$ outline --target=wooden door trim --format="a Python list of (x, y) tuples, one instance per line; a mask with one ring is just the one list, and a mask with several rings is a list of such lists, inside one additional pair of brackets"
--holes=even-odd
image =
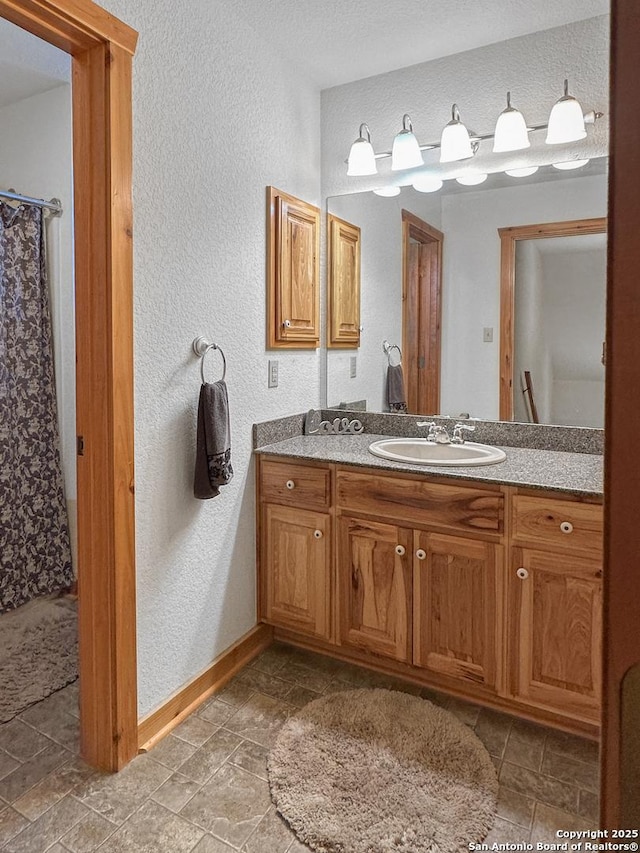
[(498, 229), (501, 245), (500, 286), (500, 369), (499, 392), (499, 420), (513, 420), (514, 413), (513, 394), (513, 369), (515, 329), (515, 270), (517, 241), (587, 234), (607, 233), (607, 217), (506, 227)]
[[(401, 212), (402, 223), (402, 350), (404, 355), (412, 351), (409, 344), (410, 308), (407, 297), (409, 276), (409, 242), (412, 238), (423, 244), (435, 246), (431, 259), (429, 327), (426, 336), (425, 361), (429, 375), (427, 400), (425, 405), (426, 413), (436, 414), (440, 407), (441, 339), (442, 305), (442, 249), (444, 234), (404, 208)], [(408, 373), (404, 380), (408, 385)]]
[(78, 536), (79, 642), (81, 754), (88, 763), (115, 772), (137, 753), (137, 687), (134, 525), (133, 370), (133, 280), (131, 188), (132, 154), (131, 71), (137, 33), (89, 0), (0, 0), (0, 16), (72, 55), (73, 138), (77, 380), (77, 432), (84, 437), (84, 455), (78, 458)]
[(638, 522), (638, 476), (640, 453), (631, 439), (640, 432), (640, 384), (637, 379), (640, 356), (640, 292), (638, 287), (640, 204), (637, 187), (640, 180), (640, 164), (637, 157), (637, 140), (640, 133), (640, 91), (637, 85), (637, 51), (640, 40), (640, 11), (636, 0), (612, 0), (609, 206), (610, 222), (608, 245), (605, 428), (605, 475), (604, 676), (601, 793), (601, 822), (606, 829), (640, 826), (640, 753), (634, 746), (634, 730), (637, 726), (623, 710), (622, 693), (623, 683), (640, 661), (640, 578), (638, 572), (638, 555), (640, 551), (640, 526)]

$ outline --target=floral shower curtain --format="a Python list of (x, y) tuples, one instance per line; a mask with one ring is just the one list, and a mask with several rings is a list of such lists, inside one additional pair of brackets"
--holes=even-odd
[(39, 595), (50, 593), (70, 585), (73, 579), (69, 533), (60, 456), (49, 299), (45, 268), (43, 209), (31, 206), (13, 207), (0, 201), (0, 612), (14, 608)]

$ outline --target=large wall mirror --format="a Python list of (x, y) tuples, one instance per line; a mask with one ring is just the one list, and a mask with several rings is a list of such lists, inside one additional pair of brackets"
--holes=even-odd
[[(534, 175), (517, 178), (493, 173), (481, 187), (463, 187), (449, 180), (438, 193), (422, 193), (404, 186), (399, 195), (390, 198), (363, 192), (327, 198), (327, 211), (361, 228), (361, 328), (359, 349), (327, 351), (327, 405), (388, 412), (386, 380), (389, 357), (382, 348), (385, 341), (402, 351), (408, 398), (416, 400), (412, 385), (433, 369), (433, 340), (440, 340), (439, 402), (424, 407), (414, 402), (415, 414), (463, 415), (487, 419), (534, 420), (523, 386), (525, 370), (533, 382), (538, 422), (602, 427), (604, 369), (601, 360), (603, 343), (606, 253), (607, 157), (599, 157), (571, 173), (543, 165)], [(435, 300), (424, 299), (421, 308), (407, 310), (407, 242), (403, 237), (403, 222), (410, 216), (442, 234), (440, 282), (441, 308)], [(513, 330), (505, 330), (504, 286), (501, 306), (501, 256), (504, 251), (500, 231), (550, 223), (574, 223), (584, 220), (599, 220), (593, 232), (560, 236), (552, 231), (539, 240), (513, 239)], [(504, 347), (507, 334), (513, 337), (509, 404), (505, 403)], [(422, 331), (414, 341), (406, 330), (409, 322)], [(395, 365), (398, 350), (390, 355)]]

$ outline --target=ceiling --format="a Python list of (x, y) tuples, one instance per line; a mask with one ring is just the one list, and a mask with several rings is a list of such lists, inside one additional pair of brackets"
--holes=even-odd
[(550, 28), (609, 13), (609, 0), (392, 0), (322, 0), (279, 0), (267, 3), (262, 0), (236, 0), (234, 8), (265, 42), (269, 42), (322, 89)]
[(0, 108), (51, 89), (70, 81), (70, 57), (64, 52), (3, 19), (0, 17)]
[[(607, 13), (610, 0), (392, 0), (351, 0), (347, 3), (342, 0), (278, 0), (268, 3), (263, 0), (235, 0), (234, 10), (265, 42), (274, 45), (295, 67), (297, 73), (302, 72), (320, 88), (325, 88), (542, 30)], [(0, 108), (70, 81), (70, 59), (65, 53), (0, 18)]]

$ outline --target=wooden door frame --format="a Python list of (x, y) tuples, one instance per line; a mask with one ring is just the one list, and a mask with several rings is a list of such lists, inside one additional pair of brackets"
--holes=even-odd
[[(442, 250), (444, 234), (409, 211), (402, 209), (402, 351), (405, 356), (412, 351), (409, 343), (410, 313), (408, 301), (409, 265), (409, 246), (411, 238), (422, 244), (435, 245), (431, 260), (431, 276), (429, 300), (429, 318), (425, 349), (425, 363), (428, 376), (427, 383), (428, 391), (424, 414), (438, 414), (440, 405), (441, 356), (442, 294)], [(408, 396), (413, 374), (418, 370), (418, 366), (405, 360), (405, 382)]]
[(640, 40), (640, 9), (636, 0), (612, 0), (611, 41), (611, 120), (610, 153), (605, 418), (605, 473), (604, 658), (601, 796), (601, 824), (608, 829), (640, 826), (640, 743), (637, 720), (640, 713), (640, 630), (640, 575), (638, 559), (640, 552), (640, 527), (638, 520), (640, 453), (635, 439), (640, 433), (640, 291), (638, 287), (640, 215), (640, 166), (637, 153), (637, 140), (640, 134), (640, 91), (637, 85), (637, 53)]
[(585, 219), (498, 228), (501, 246), (500, 285), (500, 367), (499, 390), (499, 420), (512, 421), (514, 416), (513, 382), (515, 338), (515, 282), (516, 250), (518, 241), (601, 233), (607, 233), (607, 217)]
[(78, 458), (78, 553), (80, 710), (81, 754), (89, 764), (112, 772), (124, 766), (137, 753), (137, 687), (134, 524), (132, 224), (131, 184), (132, 164), (132, 121), (131, 98), (132, 60), (138, 33), (89, 0), (0, 0), (0, 16), (72, 55), (73, 155), (74, 180), (77, 396), (77, 433), (83, 437), (84, 451)]

